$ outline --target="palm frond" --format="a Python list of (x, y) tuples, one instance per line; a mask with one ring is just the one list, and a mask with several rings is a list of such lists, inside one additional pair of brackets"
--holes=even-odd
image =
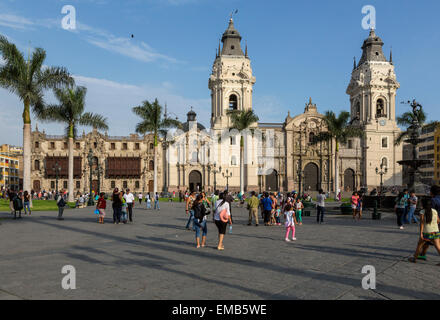
[(104, 130), (108, 130), (108, 128), (107, 119), (101, 115), (96, 114), (92, 113), (84, 113), (79, 119), (78, 124), (84, 126), (89, 126), (97, 129)]

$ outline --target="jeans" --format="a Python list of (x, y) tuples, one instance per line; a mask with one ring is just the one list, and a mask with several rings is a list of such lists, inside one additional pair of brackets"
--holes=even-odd
[(202, 236), (202, 237), (206, 237), (207, 233), (207, 225), (206, 220), (205, 220), (201, 222), (200, 223), (198, 219), (194, 219), (194, 226), (196, 234), (196, 238), (200, 238), (200, 233), (201, 229), (203, 231)]
[(194, 212), (195, 211), (191, 210), (189, 212), (189, 217), (186, 227), (186, 229), (189, 229), (189, 226), (192, 220), (193, 223), (193, 231), (194, 229)]
[(24, 213), (27, 214), (27, 211), (30, 215), (31, 211), (30, 206), (30, 202), (24, 202)]
[(401, 227), (403, 224), (403, 217), (405, 213), (405, 209), (403, 208), (397, 208), (396, 211), (397, 219), (397, 223), (398, 227)]
[(133, 221), (132, 217), (133, 219), (133, 203), (129, 203), (127, 204), (128, 206), (128, 211), (129, 217), (129, 221), (131, 222)]
[(302, 223), (302, 210), (297, 210), (296, 213), (296, 218), (298, 222), (298, 223)]
[(408, 215), (408, 219), (409, 223), (412, 223), (412, 219), (413, 220), (417, 223), (419, 222), (417, 218), (414, 214), (416, 209), (416, 207), (410, 207), (409, 210)]
[(325, 207), (317, 206), (317, 222), (322, 222), (320, 223), (324, 222)]
[(119, 223), (121, 221), (122, 207), (114, 207), (113, 210), (113, 222), (115, 222)]
[(407, 224), (409, 223), (408, 218), (409, 208), (407, 205), (404, 210), (403, 208), (402, 218), (401, 216), (402, 222), (402, 226), (403, 224)]
[(61, 219), (63, 214), (64, 208), (65, 207), (59, 207), (59, 210), (58, 219)]
[(154, 210), (160, 210), (159, 204), (159, 200), (155, 200), (154, 203)]

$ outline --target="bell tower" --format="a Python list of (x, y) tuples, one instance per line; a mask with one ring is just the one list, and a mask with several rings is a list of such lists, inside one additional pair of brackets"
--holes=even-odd
[(218, 130), (224, 129), (230, 126), (229, 116), (227, 114), (228, 110), (247, 110), (252, 109), (252, 100), (253, 86), (256, 81), (252, 74), (251, 62), (248, 56), (247, 45), (244, 53), (241, 46), (242, 37), (239, 32), (235, 29), (233, 20), (231, 17), (227, 30), (223, 33), (222, 40), (223, 46), (219, 45), (209, 81), (209, 88), (211, 91), (212, 113), (211, 118), (211, 128)]
[(401, 166), (396, 163), (402, 159), (402, 146), (395, 146), (395, 141), (400, 132), (396, 119), (396, 92), (401, 87), (397, 81), (391, 52), (388, 61), (383, 52), (383, 41), (372, 28), (368, 37), (364, 42), (362, 48), (362, 56), (358, 64), (354, 63), (351, 80), (346, 92), (350, 97), (351, 113), (353, 125), (360, 126), (365, 132), (365, 136), (361, 141), (364, 162), (363, 169), (363, 185), (375, 189), (380, 183), (376, 170), (383, 163), (389, 171), (384, 177), (384, 186), (402, 185)]

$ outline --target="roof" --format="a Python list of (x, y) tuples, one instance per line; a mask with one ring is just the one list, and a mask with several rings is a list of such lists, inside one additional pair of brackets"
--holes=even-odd
[(371, 29), (369, 36), (364, 42), (362, 47), (363, 53), (358, 65), (358, 67), (368, 61), (379, 61), (386, 62), (387, 60), (383, 53), (383, 48), (384, 43), (380, 37), (376, 35), (375, 29)]

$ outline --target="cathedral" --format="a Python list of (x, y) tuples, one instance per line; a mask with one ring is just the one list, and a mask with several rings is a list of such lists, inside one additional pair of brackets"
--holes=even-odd
[[(349, 96), (351, 109), (352, 125), (361, 128), (365, 133), (364, 138), (354, 138), (338, 149), (339, 159), (335, 162), (336, 145), (334, 141), (311, 144), (315, 136), (327, 129), (324, 117), (311, 97), (304, 107), (304, 113), (292, 116), (290, 111), (282, 123), (255, 123), (245, 134), (230, 129), (232, 125), (229, 110), (252, 110), (253, 87), (256, 82), (247, 48), (243, 50), (241, 44), (242, 38), (231, 17), (218, 49), (208, 84), (211, 95), (211, 113), (210, 129), (198, 122), (196, 112), (191, 109), (182, 128), (160, 141), (158, 161), (158, 191), (209, 191), (227, 189), (239, 192), (242, 185), (244, 191), (287, 191), (312, 192), (321, 189), (328, 191), (340, 190), (348, 192), (362, 188), (375, 189), (381, 182), (376, 170), (382, 163), (388, 169), (383, 182), (387, 186), (402, 186), (401, 168), (397, 163), (402, 157), (402, 148), (394, 143), (400, 131), (396, 122), (396, 92), (399, 87), (396, 77), (391, 53), (388, 61), (383, 52), (383, 42), (372, 29), (362, 48), (363, 52), (359, 64), (355, 61), (350, 81), (346, 92)], [(109, 137), (94, 131), (84, 136), (76, 143), (75, 166), (76, 192), (82, 191), (90, 180), (102, 187), (102, 191), (110, 192), (113, 187), (128, 188), (136, 192), (152, 192), (152, 136)], [(67, 150), (57, 148), (54, 142), (63, 140), (59, 137), (51, 137), (36, 131), (33, 135), (33, 170), (32, 177), (34, 188), (53, 189), (55, 172), (53, 165), (54, 159), (65, 162), (67, 158)], [(101, 176), (90, 177), (89, 163), (86, 158), (89, 149), (100, 149), (99, 155), (94, 158), (103, 170)], [(241, 154), (241, 136), (243, 136), (244, 146)], [(45, 170), (39, 166), (42, 162), (47, 163)]]

